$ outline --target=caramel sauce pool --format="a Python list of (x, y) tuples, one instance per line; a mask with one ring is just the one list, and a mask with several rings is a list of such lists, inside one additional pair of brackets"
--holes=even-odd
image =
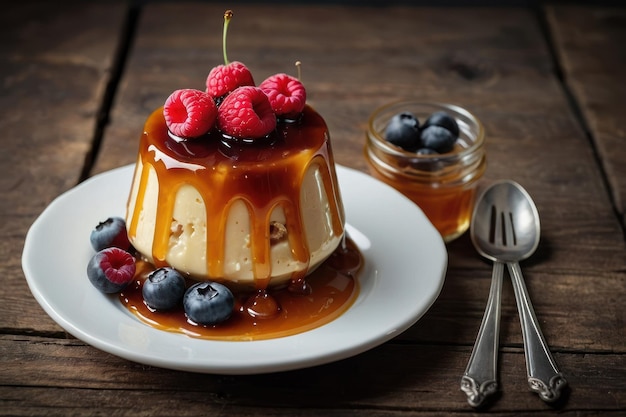
[[(213, 326), (199, 325), (187, 319), (182, 306), (173, 310), (159, 312), (151, 309), (143, 302), (142, 291), (143, 282), (156, 267), (146, 262), (138, 261), (135, 281), (119, 294), (119, 299), (126, 308), (142, 322), (160, 330), (179, 333), (193, 337), (214, 340), (245, 341), (269, 339), (293, 335), (313, 329), (333, 321), (348, 309), (354, 303), (359, 293), (358, 277), (364, 264), (362, 255), (356, 246), (350, 239), (346, 239), (345, 247), (340, 247), (324, 262), (305, 279), (309, 290), (308, 295), (290, 291), (288, 287), (258, 291), (233, 291), (235, 298), (235, 306), (232, 316), (224, 322)], [(278, 308), (277, 313), (269, 318), (255, 317), (248, 313), (247, 307), (252, 301), (261, 305), (256, 308)]]

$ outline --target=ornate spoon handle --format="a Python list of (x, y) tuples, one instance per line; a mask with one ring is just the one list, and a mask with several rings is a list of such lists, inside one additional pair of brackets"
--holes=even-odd
[(461, 390), (466, 393), (468, 402), (472, 407), (479, 407), (487, 397), (498, 390), (497, 373), (501, 294), (503, 271), (503, 263), (494, 261), (490, 291), (486, 307), (477, 338), (466, 369), (461, 381)]
[(557, 365), (548, 348), (541, 331), (525, 285), (519, 264), (516, 262), (507, 264), (512, 280), (520, 318), (524, 343), (529, 387), (533, 391), (538, 393), (541, 399), (547, 402), (554, 402), (560, 397), (561, 391), (567, 384), (565, 377), (559, 372)]

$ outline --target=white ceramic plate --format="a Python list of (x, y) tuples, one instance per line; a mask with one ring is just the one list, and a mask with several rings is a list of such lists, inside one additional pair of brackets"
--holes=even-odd
[(43, 308), (58, 324), (75, 337), (101, 350), (135, 362), (172, 369), (219, 374), (252, 374), (290, 370), (322, 364), (356, 355), (383, 343), (396, 336), (416, 322), (429, 308), (438, 296), (443, 284), (447, 263), (447, 254), (443, 240), (418, 207), (394, 189), (360, 172), (339, 166), (337, 171), (348, 222), (348, 232), (362, 252), (366, 261), (360, 280), (360, 294), (352, 307), (331, 323), (297, 335), (261, 341), (216, 341), (197, 339), (151, 328), (131, 315), (114, 296), (105, 296), (92, 286), (86, 276), (86, 266), (93, 252), (89, 243), (89, 234), (98, 222), (112, 215), (123, 216), (133, 173), (133, 166), (126, 166), (93, 177), (55, 199), (32, 225), (26, 237), (22, 261), (24, 272), (32, 293)]

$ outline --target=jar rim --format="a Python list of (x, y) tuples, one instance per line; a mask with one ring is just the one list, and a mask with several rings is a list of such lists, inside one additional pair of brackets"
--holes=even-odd
[[(388, 103), (376, 108), (370, 116), (368, 122), (368, 129), (369, 137), (375, 140), (375, 145), (395, 157), (406, 157), (415, 158), (416, 156), (425, 160), (435, 160), (450, 158), (462, 158), (475, 152), (484, 145), (485, 137), (485, 131), (482, 122), (471, 112), (461, 106), (449, 103), (423, 101), (407, 99), (400, 99)], [(395, 108), (401, 109), (406, 106), (406, 111), (411, 111), (410, 106), (429, 108), (433, 111), (441, 110), (455, 113), (454, 116), (460, 115), (475, 125), (476, 133), (470, 146), (465, 147), (458, 151), (440, 154), (423, 154), (418, 155), (414, 152), (408, 151), (389, 143), (375, 126), (381, 115)]]

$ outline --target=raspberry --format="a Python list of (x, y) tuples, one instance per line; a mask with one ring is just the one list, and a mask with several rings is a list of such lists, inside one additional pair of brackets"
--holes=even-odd
[(195, 138), (206, 134), (214, 126), (217, 114), (217, 108), (212, 98), (203, 91), (192, 89), (181, 89), (173, 92), (167, 99), (164, 105), (163, 114), (167, 125), (171, 133), (182, 138)]
[(251, 73), (245, 65), (238, 61), (234, 61), (226, 65), (220, 65), (212, 68), (207, 78), (206, 83), (207, 88), (206, 92), (216, 100), (235, 90), (237, 88), (243, 86), (255, 86), (254, 81)]
[(136, 269), (135, 258), (128, 252), (115, 247), (110, 247), (97, 252), (90, 260), (87, 267), (87, 274), (90, 281), (97, 289), (105, 293), (113, 293), (121, 291), (124, 288), (133, 280)]
[(297, 116), (304, 108), (306, 100), (306, 91), (302, 83), (296, 78), (286, 74), (281, 73), (272, 76), (263, 81), (258, 87), (264, 91), (268, 97), (273, 110), (277, 116), (284, 116), (289, 117)]
[(276, 118), (271, 106), (268, 98), (262, 90), (256, 87), (245, 86), (238, 88), (226, 97), (218, 109), (217, 124), (219, 129), (226, 134), (238, 138), (259, 138), (267, 135), (276, 127)]

